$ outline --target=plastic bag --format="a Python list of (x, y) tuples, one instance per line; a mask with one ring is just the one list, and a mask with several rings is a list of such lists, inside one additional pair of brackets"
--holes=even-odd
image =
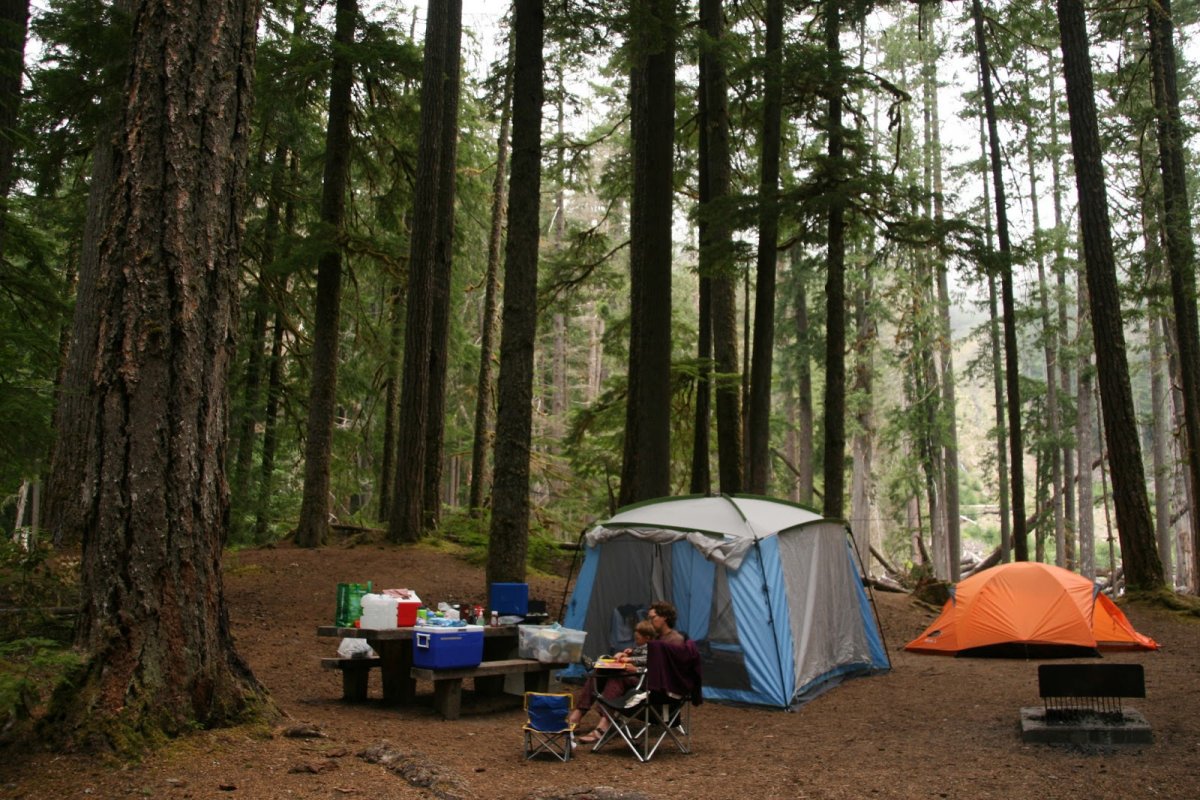
[(374, 657), (376, 654), (365, 639), (348, 637), (341, 640), (338, 649), (338, 656), (344, 658), (363, 658)]
[(335, 619), (335, 627), (351, 627), (362, 615), (361, 599), (363, 595), (371, 592), (372, 582), (362, 583), (337, 583)]

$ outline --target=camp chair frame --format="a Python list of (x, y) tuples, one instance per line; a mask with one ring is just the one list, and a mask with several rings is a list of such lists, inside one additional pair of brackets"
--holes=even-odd
[(595, 752), (618, 736), (642, 763), (650, 760), (665, 741), (670, 740), (681, 753), (691, 753), (690, 697), (673, 697), (658, 691), (649, 691), (644, 688), (644, 677), (638, 686), (616, 699), (598, 698), (597, 708), (610, 724), (592, 748)]
[[(573, 745), (573, 738), (576, 724), (568, 721), (574, 708), (574, 695), (566, 693), (526, 692), (524, 696), (524, 707), (527, 717), (523, 726), (525, 759), (528, 760), (541, 753), (547, 753), (564, 762), (570, 761)], [(530, 701), (537, 698), (564, 698), (566, 707), (562, 717), (562, 727), (551, 730), (543, 730), (535, 725), (533, 717), (530, 713)]]

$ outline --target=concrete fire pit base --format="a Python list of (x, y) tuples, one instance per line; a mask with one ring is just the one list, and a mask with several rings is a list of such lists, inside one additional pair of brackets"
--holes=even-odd
[(1068, 721), (1047, 721), (1045, 707), (1021, 707), (1021, 737), (1024, 742), (1075, 744), (1104, 744), (1108, 745), (1153, 743), (1153, 735), (1150, 725), (1140, 712), (1131, 708), (1122, 709), (1120, 721), (1095, 715), (1087, 715)]

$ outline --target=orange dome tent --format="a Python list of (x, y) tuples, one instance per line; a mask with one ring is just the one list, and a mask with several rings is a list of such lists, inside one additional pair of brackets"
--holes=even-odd
[(1099, 654), (1097, 649), (1158, 649), (1154, 640), (1136, 632), (1123, 612), (1087, 578), (1061, 568), (1034, 562), (1017, 562), (991, 567), (956, 584), (939, 617), (919, 636), (905, 646), (907, 650), (920, 653), (1013, 657), (1060, 657)]

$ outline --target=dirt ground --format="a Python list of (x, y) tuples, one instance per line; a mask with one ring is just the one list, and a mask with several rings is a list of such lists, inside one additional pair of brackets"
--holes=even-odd
[[(319, 669), (319, 658), (335, 654), (337, 641), (316, 636), (316, 626), (332, 623), (336, 583), (372, 579), (378, 588), (409, 587), (427, 602), (482, 599), (484, 572), (447, 552), (418, 546), (369, 545), (303, 550), (285, 546), (228, 555), (225, 588), (238, 647), (286, 716), (273, 730), (239, 729), (196, 733), (131, 766), (66, 754), (38, 754), (16, 763), (0, 753), (0, 797), (9, 798), (401, 798), (804, 798), (1200, 798), (1200, 625), (1157, 609), (1126, 608), (1136, 628), (1158, 640), (1163, 649), (1150, 654), (1106, 654), (1107, 661), (1144, 663), (1148, 697), (1126, 704), (1143, 712), (1154, 730), (1154, 744), (1087, 749), (1021, 743), (1018, 709), (1038, 705), (1035, 661), (960, 659), (906, 653), (900, 648), (932, 619), (933, 612), (904, 595), (875, 593), (893, 669), (888, 673), (849, 681), (793, 712), (706, 703), (693, 711), (693, 754), (663, 751), (645, 766), (613, 745), (596, 754), (582, 748), (569, 763), (523, 759), (520, 704), (504, 709), (480, 708), (465, 696), (463, 718), (445, 722), (426, 704), (400, 708), (382, 706), (376, 670), (367, 704), (343, 704), (339, 674)], [(557, 608), (563, 597), (564, 579), (531, 577), (531, 595)], [(421, 684), (422, 700), (432, 689)]]

